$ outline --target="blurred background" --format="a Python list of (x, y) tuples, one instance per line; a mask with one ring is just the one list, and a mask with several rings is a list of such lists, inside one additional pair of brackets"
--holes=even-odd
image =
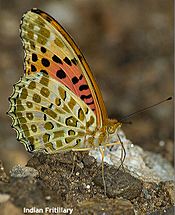
[[(14, 164), (20, 164), (25, 165), (31, 155), (25, 151), (24, 146), (16, 141), (16, 136), (15, 132), (11, 127), (11, 119), (5, 114), (9, 107), (8, 98), (11, 94), (13, 84), (16, 83), (23, 74), (23, 53), (22, 46), (19, 35), (19, 30), (20, 20), (24, 12), (34, 7), (38, 8), (45, 11), (54, 17), (72, 36), (84, 54), (101, 89), (108, 112), (110, 118), (120, 119), (130, 113), (134, 112), (139, 109), (153, 104), (173, 95), (173, 1), (157, 0), (132, 0), (134, 1), (106, 0), (58, 0), (42, 1), (28, 0), (24, 2), (23, 0), (12, 0), (8, 2), (4, 0), (0, 0), (0, 110), (0, 157), (8, 171)], [(132, 118), (132, 125), (123, 125), (123, 129), (128, 139), (139, 145), (146, 150), (159, 153), (171, 162), (173, 162), (173, 102), (170, 101), (147, 111)]]

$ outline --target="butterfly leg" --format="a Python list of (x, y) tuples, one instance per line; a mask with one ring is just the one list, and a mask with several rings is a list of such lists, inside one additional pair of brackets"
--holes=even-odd
[[(72, 170), (68, 178), (70, 178), (73, 174), (75, 168), (76, 154), (73, 154), (73, 163)], [(89, 148), (86, 148), (82, 149), (72, 149), (72, 151), (73, 153), (79, 151), (87, 151), (91, 149)]]
[(119, 141), (115, 142), (116, 143), (105, 144), (105, 147), (108, 147), (113, 146), (119, 144), (121, 144), (122, 148), (121, 155), (120, 161), (121, 159), (121, 164), (119, 165), (118, 170), (122, 167), (123, 170), (125, 171), (123, 164), (124, 164), (124, 161), (126, 157), (126, 151), (124, 147), (124, 145), (119, 135), (117, 134)]
[(124, 145), (119, 135), (117, 134), (119, 141), (122, 147), (121, 158), (120, 157), (121, 163), (118, 168), (118, 171), (122, 166), (122, 168), (125, 173), (125, 169), (123, 165), (124, 163), (124, 161), (126, 157), (126, 151), (124, 147)]
[(106, 197), (106, 185), (104, 173), (104, 160), (105, 150), (106, 146), (105, 148), (100, 147), (100, 150), (102, 158), (102, 177), (104, 188), (104, 193)]
[(114, 143), (105, 144), (105, 147), (108, 147), (113, 146), (118, 144), (122, 144), (120, 143), (122, 142), (118, 141)]
[[(104, 188), (104, 193), (106, 197), (106, 184), (104, 174), (104, 156), (105, 148), (100, 147), (100, 150), (102, 158), (102, 177)], [(86, 148), (82, 149), (72, 149), (72, 151), (85, 151), (92, 150), (92, 148)]]
[(73, 152), (72, 151), (73, 156), (72, 154), (73, 158), (73, 163), (71, 172), (68, 178), (69, 178), (73, 175), (75, 168), (76, 154)]

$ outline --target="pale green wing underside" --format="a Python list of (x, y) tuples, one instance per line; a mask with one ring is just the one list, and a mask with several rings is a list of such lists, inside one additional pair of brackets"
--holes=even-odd
[(12, 126), (17, 132), (17, 139), (23, 143), (28, 151), (32, 151), (43, 150), (49, 153), (54, 153), (60, 151), (70, 150), (74, 148), (79, 149), (86, 148), (85, 140), (87, 132), (93, 133), (97, 127), (96, 117), (93, 111), (78, 97), (62, 84), (49, 76), (39, 72), (38, 74), (20, 78), (19, 82), (14, 85), (14, 91), (9, 100), (11, 104), (8, 114), (12, 117), (13, 121)]

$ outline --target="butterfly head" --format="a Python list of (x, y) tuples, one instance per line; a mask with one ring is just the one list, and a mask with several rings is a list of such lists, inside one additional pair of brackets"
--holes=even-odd
[(110, 135), (116, 133), (119, 128), (121, 127), (122, 123), (116, 120), (109, 120), (106, 128), (108, 134)]
[(110, 119), (109, 118), (106, 126), (106, 133), (108, 137), (108, 138), (107, 142), (111, 144), (117, 142), (118, 140), (118, 138), (117, 133), (119, 128), (121, 127), (122, 123), (116, 120)]

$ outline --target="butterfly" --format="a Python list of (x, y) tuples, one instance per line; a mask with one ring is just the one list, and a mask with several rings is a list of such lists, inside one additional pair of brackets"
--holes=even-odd
[(46, 13), (38, 9), (32, 9), (23, 15), (20, 27), (20, 34), (22, 41), (25, 55), (24, 58), (24, 75), (14, 86), (13, 93), (9, 99), (10, 103), (10, 108), (8, 113), (12, 119), (12, 127), (17, 131), (17, 140), (23, 143), (29, 152), (43, 151), (49, 154), (68, 151), (83, 151), (96, 148), (100, 148), (103, 158), (104, 156), (103, 151), (104, 147), (113, 145), (119, 143), (117, 135), (117, 131), (121, 126), (121, 122), (108, 118), (102, 95), (90, 69), (86, 61), (78, 47), (70, 36), (56, 20)]

